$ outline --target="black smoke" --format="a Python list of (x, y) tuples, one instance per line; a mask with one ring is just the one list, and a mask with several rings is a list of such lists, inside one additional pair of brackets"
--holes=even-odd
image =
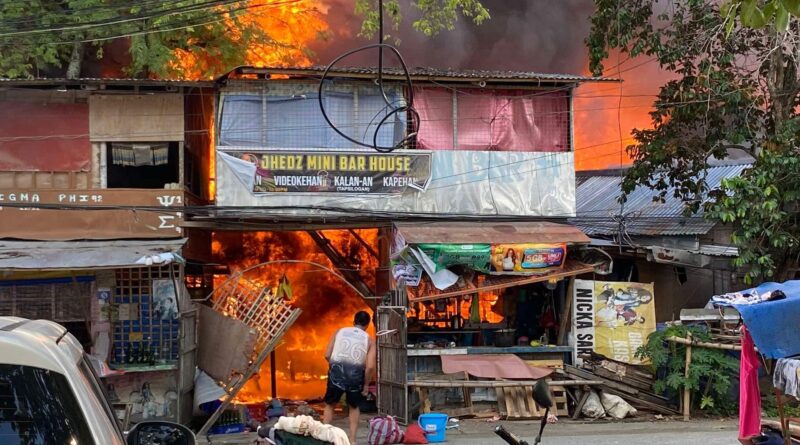
[[(437, 36), (429, 38), (410, 28), (414, 15), (408, 1), (402, 0), (401, 4), (406, 16), (400, 30), (394, 31), (387, 26), (387, 30), (400, 39), (399, 48), (409, 66), (463, 69), (517, 70), (582, 74), (586, 68), (587, 52), (584, 41), (589, 31), (589, 19), (594, 9), (592, 0), (482, 0), (491, 13), (491, 19), (477, 26), (468, 18), (460, 17), (454, 31), (443, 31)], [(370, 40), (357, 36), (362, 18), (354, 15), (353, 0), (322, 0), (328, 8), (327, 21), (331, 29), (326, 39), (321, 39), (312, 46), (320, 64), (326, 64), (334, 58), (350, 49), (376, 41), (377, 37)], [(342, 66), (371, 66), (376, 64), (377, 56), (373, 50), (340, 62)]]

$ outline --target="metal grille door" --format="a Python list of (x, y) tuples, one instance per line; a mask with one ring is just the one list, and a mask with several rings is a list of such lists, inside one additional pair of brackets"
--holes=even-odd
[(381, 306), (377, 308), (377, 329), (379, 333), (386, 333), (377, 337), (378, 353), (378, 410), (380, 414), (394, 416), (400, 423), (405, 423), (409, 420), (408, 406), (407, 363), (406, 338), (407, 334), (406, 311), (405, 307)]

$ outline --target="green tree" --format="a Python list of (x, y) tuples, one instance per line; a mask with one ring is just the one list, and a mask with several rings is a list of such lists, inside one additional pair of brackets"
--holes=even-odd
[[(460, 14), (470, 19), (475, 23), (479, 25), (490, 18), (489, 10), (483, 6), (479, 0), (416, 0), (410, 4), (419, 11), (420, 17), (412, 22), (412, 26), (415, 30), (427, 36), (433, 36), (444, 30), (453, 31)], [(361, 36), (372, 37), (378, 32), (379, 27), (378, 0), (356, 0), (356, 12), (364, 17), (361, 32)], [(388, 15), (392, 28), (397, 29), (403, 20), (403, 13), (399, 0), (384, 0), (384, 13)]]
[[(132, 76), (183, 77), (211, 77), (248, 62), (248, 55), (257, 46), (261, 55), (269, 53), (280, 56), (265, 58), (275, 64), (294, 64), (308, 60), (308, 41), (287, 41), (283, 38), (293, 26), (325, 28), (322, 17), (314, 0), (183, 0), (168, 2), (145, 0), (134, 2), (118, 0), (7, 0), (0, 3), (0, 77), (33, 77), (45, 70), (61, 69), (68, 78), (79, 78), (86, 51), (93, 51), (97, 58), (102, 58), (104, 46), (111, 40), (127, 38), (132, 61), (127, 72)], [(460, 14), (472, 18), (477, 24), (489, 18), (488, 11), (476, 0), (420, 0), (412, 4), (422, 13), (413, 23), (414, 29), (431, 36), (445, 29), (452, 29)], [(363, 33), (371, 36), (377, 28), (377, 2), (369, 0), (356, 0), (356, 11), (364, 14)], [(386, 0), (385, 10), (389, 12), (391, 22), (396, 26), (403, 20), (398, 0)], [(253, 14), (273, 15), (272, 21), (255, 19)], [(175, 63), (179, 55), (189, 56), (183, 63)]]
[[(210, 2), (206, 0), (187, 0), (172, 2), (145, 0), (138, 2), (125, 2), (117, 0), (69, 0), (63, 1), (41, 0), (9, 0), (0, 4), (0, 77), (29, 77), (49, 68), (63, 68), (68, 78), (79, 77), (85, 51), (92, 50), (101, 58), (103, 45), (114, 39), (129, 38), (132, 60), (128, 73), (135, 76), (149, 75), (167, 76), (176, 74), (171, 62), (175, 56), (174, 49), (201, 50), (224, 65), (231, 66), (242, 59), (248, 45), (256, 39), (269, 39), (268, 35), (252, 23), (240, 22), (241, 15), (247, 8), (247, 2)], [(230, 27), (237, 28), (237, 38), (232, 38)]]
[(725, 14), (738, 15), (745, 26), (756, 28), (760, 28), (770, 24), (774, 24), (778, 30), (785, 31), (788, 29), (789, 19), (790, 16), (800, 17), (800, 0), (728, 0), (723, 5), (722, 9)]
[[(647, 57), (676, 76), (661, 87), (651, 114), (652, 128), (633, 130), (636, 143), (626, 148), (634, 163), (621, 184), (625, 196), (638, 186), (648, 186), (659, 191), (658, 199), (663, 199), (669, 191), (685, 201), (688, 214), (705, 207), (707, 217), (733, 225), (737, 232), (731, 241), (741, 249), (737, 264), (747, 271), (746, 279), (750, 282), (781, 276), (797, 259), (799, 254), (797, 188), (800, 166), (797, 161), (797, 138), (800, 127), (797, 107), (800, 90), (800, 23), (792, 16), (787, 17), (785, 29), (773, 24), (761, 27), (748, 26), (747, 19), (737, 12), (745, 2), (739, 2), (737, 9), (708, 0), (675, 0), (664, 2), (653, 0), (595, 0), (597, 8), (588, 40), (591, 69), (596, 76), (606, 71), (603, 64), (612, 50), (634, 57)], [(757, 159), (755, 164), (741, 179), (726, 181), (720, 190), (710, 194), (704, 176), (711, 158), (723, 159), (731, 147), (745, 150)]]

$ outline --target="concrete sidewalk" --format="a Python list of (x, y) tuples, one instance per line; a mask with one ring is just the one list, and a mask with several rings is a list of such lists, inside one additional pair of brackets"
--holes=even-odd
[[(591, 422), (562, 420), (557, 425), (548, 425), (543, 436), (542, 444), (547, 445), (623, 445), (672, 445), (687, 444), (720, 445), (737, 444), (738, 427), (735, 420), (700, 420), (688, 422), (677, 420), (665, 420), (651, 421), (647, 420), (616, 422)], [(462, 420), (458, 429), (452, 429), (447, 431), (447, 443), (459, 445), (507, 445), (504, 441), (493, 433), (494, 428), (500, 424), (532, 445), (540, 424), (536, 421), (489, 422), (478, 420)], [(237, 445), (254, 444), (255, 434), (241, 435), (213, 436), (210, 442), (201, 439), (200, 443)], [(364, 419), (359, 430), (357, 445), (366, 445), (367, 425)], [(334, 422), (337, 426), (346, 428), (346, 419), (339, 418)]]

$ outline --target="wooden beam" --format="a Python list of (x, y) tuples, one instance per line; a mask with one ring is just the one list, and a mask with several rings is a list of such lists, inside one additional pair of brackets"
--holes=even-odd
[(708, 342), (704, 342), (688, 339), (672, 336), (674, 337), (668, 337), (666, 341), (692, 346), (714, 349), (740, 351), (742, 350), (741, 345), (727, 344), (716, 343)]
[(380, 256), (371, 245), (364, 240), (354, 229), (347, 229), (371, 255), (375, 258), (380, 260)]
[[(689, 387), (685, 386), (683, 393), (683, 421), (690, 421), (691, 405), (691, 392)], [(690, 371), (690, 366), (692, 358), (692, 347), (691, 340), (692, 336), (691, 333), (688, 333), (688, 337), (689, 343), (686, 348), (685, 369), (685, 379), (688, 380)]]
[[(442, 388), (498, 388), (519, 387), (534, 386), (540, 381), (536, 380), (465, 380), (461, 381), (449, 380), (411, 380), (408, 384), (413, 387)], [(599, 380), (564, 380), (560, 381), (550, 381), (549, 386), (594, 386), (604, 384)]]
[(557, 340), (557, 345), (566, 345), (566, 335), (570, 324), (572, 311), (573, 295), (575, 279), (574, 276), (569, 278), (569, 282), (566, 293), (564, 307), (559, 324), (559, 328)]
[[(344, 258), (340, 254), (331, 244), (329, 240), (317, 231), (306, 231), (331, 261), (334, 266), (339, 272), (344, 277), (354, 286), (359, 290), (363, 298), (368, 299), (375, 296), (373, 291), (369, 287), (362, 279), (358, 272), (351, 270), (345, 262)], [(373, 301), (368, 301), (371, 306)]]

